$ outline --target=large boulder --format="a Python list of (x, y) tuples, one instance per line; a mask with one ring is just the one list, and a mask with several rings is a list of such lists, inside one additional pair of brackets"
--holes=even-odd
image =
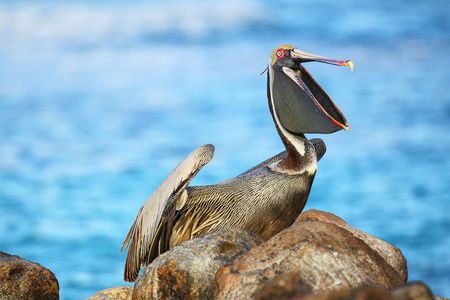
[(103, 290), (99, 292), (98, 292), (86, 300), (130, 300), (132, 299), (133, 287), (129, 286), (121, 286), (117, 287), (114, 287)]
[(330, 291), (317, 295), (312, 294), (308, 292), (308, 287), (299, 280), (299, 276), (293, 272), (289, 274), (283, 274), (271, 281), (262, 289), (256, 293), (255, 300), (273, 300), (271, 299), (283, 300), (370, 300), (439, 300), (439, 297), (434, 298), (428, 286), (421, 282), (414, 282), (403, 285), (395, 289), (391, 293), (377, 287), (369, 286), (343, 289)]
[[(218, 299), (244, 299), (253, 298), (258, 290), (262, 289), (264, 285), (281, 273), (296, 273), (300, 276), (299, 281), (308, 286), (314, 294), (318, 294), (338, 289), (353, 288), (367, 285), (374, 286), (390, 291), (406, 282), (406, 270), (397, 270), (376, 250), (363, 240), (357, 232), (341, 224), (341, 219), (337, 222), (331, 222), (332, 214), (316, 211), (312, 211), (317, 217), (308, 217), (309, 211), (302, 214), (293, 226), (284, 230), (261, 245), (254, 248), (235, 259), (232, 264), (225, 266), (219, 270), (212, 285), (213, 291), (212, 295)], [(404, 259), (400, 252), (394, 252), (402, 257), (394, 259), (394, 261)], [(324, 222), (316, 215), (321, 215), (328, 220)], [(385, 245), (377, 248), (383, 249), (392, 248)], [(381, 240), (377, 240), (377, 243), (386, 243)]]
[(356, 237), (362, 240), (374, 250), (390, 264), (397, 272), (403, 281), (406, 282), (408, 278), (407, 262), (400, 249), (391, 244), (388, 243), (381, 239), (368, 234), (349, 225), (342, 219), (334, 214), (313, 209), (306, 211), (300, 215), (296, 222), (300, 222), (309, 220), (313, 220), (335, 224), (350, 232)]
[(55, 276), (51, 271), (36, 263), (31, 262), (14, 255), (11, 255), (0, 251), (0, 299), (26, 299), (31, 300), (35, 299), (50, 300), (59, 299), (59, 285)]
[(419, 282), (411, 282), (400, 287), (396, 289), (392, 292), (392, 299), (395, 300), (433, 300), (434, 297), (430, 289), (427, 285), (422, 282), (418, 281)]
[(254, 300), (270, 300), (275, 299), (279, 300), (290, 299), (300, 299), (311, 295), (311, 288), (307, 285), (303, 283), (299, 274), (295, 273), (284, 273), (277, 276), (266, 283), (255, 295)]
[(181, 245), (161, 255), (148, 266), (138, 278), (136, 282), (133, 294), (133, 299), (207, 299), (210, 291), (210, 285), (214, 278), (217, 271), (224, 265), (232, 262), (234, 258), (248, 251), (263, 242), (260, 236), (250, 231), (242, 229), (233, 229), (226, 231), (220, 232), (201, 238), (185, 242)]

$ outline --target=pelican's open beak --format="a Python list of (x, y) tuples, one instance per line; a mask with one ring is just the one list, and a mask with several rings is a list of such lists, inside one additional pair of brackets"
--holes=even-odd
[(302, 65), (305, 62), (315, 61), (330, 64), (341, 66), (349, 66), (353, 71), (353, 65), (352, 61), (344, 61), (318, 56), (295, 49), (285, 50), (290, 52), (290, 57), (283, 61), (274, 72), (273, 86), (273, 97), (277, 113), (283, 126), (288, 130), (294, 133), (331, 133), (342, 129), (348, 130), (348, 124), (345, 117), (329, 96)]

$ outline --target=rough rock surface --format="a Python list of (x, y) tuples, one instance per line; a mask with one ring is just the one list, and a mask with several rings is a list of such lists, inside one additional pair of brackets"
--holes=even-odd
[[(317, 294), (337, 289), (359, 287), (367, 285), (377, 286), (385, 290), (392, 290), (406, 281), (398, 272), (375, 250), (351, 231), (333, 223), (320, 221), (319, 218), (303, 220), (304, 216), (301, 215), (293, 226), (284, 230), (261, 245), (252, 249), (239, 257), (231, 264), (223, 267), (218, 272), (212, 285), (213, 295), (219, 299), (244, 299), (253, 298), (258, 290), (278, 275), (284, 273), (296, 273), (300, 275), (300, 280), (311, 288), (313, 293)], [(315, 215), (323, 212), (315, 211)], [(329, 218), (328, 213), (323, 213)]]
[(277, 276), (273, 279), (268, 282), (262, 289), (255, 294), (255, 300), (268, 300), (277, 299), (277, 300), (301, 298), (305, 296), (310, 294), (310, 287), (305, 284), (301, 281), (300, 275), (296, 273), (285, 273)]
[(150, 264), (138, 278), (136, 282), (133, 294), (133, 299), (208, 299), (208, 294), (210, 291), (210, 284), (219, 268), (226, 264), (231, 262), (235, 257), (248, 251), (263, 242), (260, 236), (250, 231), (241, 229), (233, 229), (213, 234), (200, 239), (195, 239), (184, 243), (161, 255)]
[(412, 282), (395, 289), (392, 293), (392, 299), (395, 300), (433, 300), (434, 298), (432, 293), (428, 286), (421, 282)]
[(395, 300), (390, 297), (389, 293), (379, 288), (370, 286), (371, 287), (364, 287), (349, 289), (340, 290), (336, 290), (328, 292), (318, 295), (309, 295), (305, 297), (299, 298), (292, 298), (290, 299), (303, 300)]
[(296, 222), (300, 222), (308, 220), (315, 220), (335, 224), (352, 233), (356, 237), (361, 239), (367, 244), (389, 263), (399, 274), (403, 281), (406, 282), (408, 278), (407, 266), (407, 262), (401, 251), (393, 245), (388, 243), (381, 239), (368, 234), (349, 225), (342, 219), (334, 214), (313, 209), (303, 212)]
[(441, 300), (436, 298), (434, 299), (430, 289), (423, 282), (414, 282), (403, 285), (397, 288), (390, 293), (378, 287), (368, 286), (348, 289), (336, 290), (316, 295), (308, 292), (308, 286), (301, 282), (300, 276), (294, 273), (278, 275), (274, 280), (270, 281), (266, 286), (256, 293), (255, 300), (269, 300), (273, 299), (282, 300), (376, 300)]
[(103, 290), (99, 292), (98, 292), (91, 297), (86, 300), (130, 300), (132, 299), (133, 287), (129, 286), (120, 286), (118, 287), (114, 287)]
[(27, 299), (31, 300), (36, 299), (48, 300), (59, 299), (59, 285), (55, 276), (51, 271), (36, 263), (31, 262), (21, 258), (18, 256), (10, 255), (0, 251), (0, 299)]

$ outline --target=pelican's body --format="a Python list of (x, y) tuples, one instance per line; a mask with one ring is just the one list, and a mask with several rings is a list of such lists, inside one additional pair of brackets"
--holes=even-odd
[[(126, 281), (133, 281), (137, 278), (140, 268), (149, 263), (160, 254), (188, 240), (230, 228), (244, 228), (259, 233), (265, 240), (292, 224), (301, 212), (306, 204), (317, 168), (317, 162), (325, 153), (325, 145), (321, 139), (308, 140), (302, 133), (328, 133), (347, 128), (346, 120), (328, 96), (299, 63), (314, 60), (339, 65), (351, 65), (351, 63), (311, 55), (300, 51), (290, 45), (283, 45), (273, 51), (268, 68), (268, 93), (269, 107), (279, 134), (285, 146), (286, 150), (236, 177), (214, 185), (200, 186), (187, 186), (191, 180), (203, 166), (213, 158), (214, 146), (206, 145), (195, 150), (176, 167), (142, 206), (124, 242), (122, 250), (129, 245), (124, 277)], [(302, 113), (307, 116), (302, 119)]]
[[(222, 230), (232, 228), (245, 228), (258, 233), (265, 239), (267, 239), (293, 223), (305, 206), (317, 168), (316, 152), (314, 146), (305, 139), (308, 149), (303, 168), (293, 172), (284, 172), (278, 168), (279, 159), (273, 163), (269, 160), (253, 170), (248, 171), (238, 176), (214, 185), (198, 186), (187, 186), (181, 198), (185, 198), (184, 204), (180, 207), (180, 202), (170, 201), (164, 210), (160, 224), (161, 236), (156, 235), (156, 240), (169, 242), (168, 246), (163, 244), (154, 247), (155, 257), (173, 247), (179, 245), (184, 241), (199, 237)], [(324, 143), (319, 139), (314, 139), (315, 143), (319, 149), (320, 153), (324, 153)], [(281, 156), (286, 154), (281, 152)]]
[[(183, 230), (181, 223), (176, 221), (185, 217), (188, 213), (193, 212), (192, 219), (196, 221), (199, 217), (216, 215), (217, 219), (206, 222), (199, 226), (195, 232), (191, 232), (189, 238), (195, 238), (229, 228), (245, 228), (260, 234), (264, 240), (268, 239), (272, 236), (293, 223), (305, 206), (316, 171), (316, 164), (315, 155), (311, 155), (310, 169), (294, 174), (288, 174), (277, 171), (273, 165), (262, 167), (249, 173), (233, 178), (215, 185), (186, 187), (188, 198), (195, 199), (194, 203), (187, 203), (176, 215), (174, 231), (171, 236), (171, 244), (176, 245), (185, 239), (182, 234)], [(230, 215), (224, 215), (232, 211)], [(217, 211), (224, 214), (217, 214)]]

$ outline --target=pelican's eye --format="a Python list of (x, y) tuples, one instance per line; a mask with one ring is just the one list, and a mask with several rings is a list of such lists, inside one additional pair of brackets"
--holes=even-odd
[(278, 59), (283, 58), (285, 56), (285, 52), (284, 49), (281, 48), (277, 50), (276, 54)]

